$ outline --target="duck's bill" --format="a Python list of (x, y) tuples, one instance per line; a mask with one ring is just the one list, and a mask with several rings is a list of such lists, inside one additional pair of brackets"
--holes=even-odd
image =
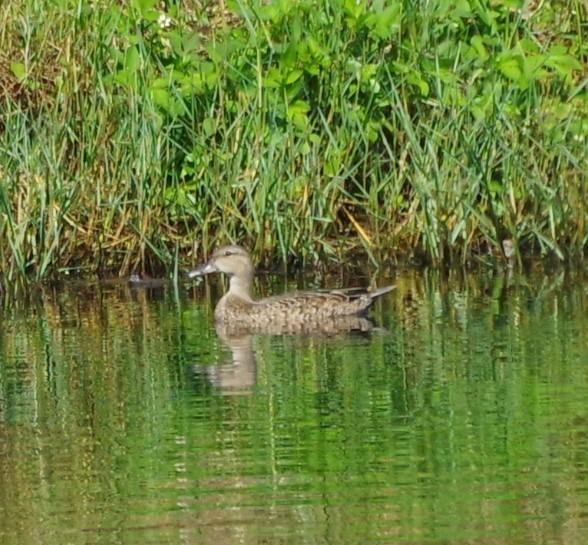
[(199, 266), (195, 269), (190, 270), (186, 272), (186, 277), (190, 279), (201, 277), (208, 274), (212, 273), (217, 272), (216, 268), (212, 263), (208, 262)]

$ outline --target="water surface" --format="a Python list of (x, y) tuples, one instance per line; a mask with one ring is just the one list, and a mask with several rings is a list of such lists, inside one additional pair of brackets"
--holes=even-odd
[[(28, 302), (5, 302), (0, 319), (0, 542), (4, 545), (86, 543), (155, 544), (314, 543), (327, 545), (385, 543), (578, 544), (588, 536), (588, 282), (571, 274), (524, 276), (401, 273), (395, 280), (399, 288), (379, 301), (373, 315), (380, 329), (356, 334), (219, 337), (213, 325), (212, 307), (219, 288), (188, 287), (133, 290), (122, 284), (71, 285), (61, 290), (40, 289)], [(276, 284), (259, 284), (262, 293), (280, 291)]]

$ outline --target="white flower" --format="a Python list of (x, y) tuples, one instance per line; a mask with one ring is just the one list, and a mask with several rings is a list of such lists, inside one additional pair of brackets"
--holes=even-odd
[(158, 25), (159, 23), (160, 28), (165, 29), (170, 27), (173, 22), (172, 18), (168, 17), (165, 13), (160, 13), (158, 20)]

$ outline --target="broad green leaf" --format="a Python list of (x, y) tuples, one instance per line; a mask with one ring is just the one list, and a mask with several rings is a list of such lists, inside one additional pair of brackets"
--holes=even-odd
[(170, 82), (170, 78), (166, 77), (167, 78), (157, 78), (151, 81), (150, 84), (150, 88), (151, 90), (158, 89), (168, 89)]
[(484, 61), (488, 59), (490, 55), (484, 44), (482, 37), (478, 35), (473, 36), (470, 42), (471, 45), (476, 52), (480, 60)]
[(381, 39), (388, 39), (397, 32), (401, 21), (402, 10), (402, 6), (400, 2), (395, 2), (386, 8), (380, 13), (375, 14), (375, 23), (373, 26), (374, 33)]
[(138, 50), (135, 46), (132, 46), (127, 49), (125, 53), (125, 57), (124, 64), (125, 69), (131, 72), (137, 71), (140, 68), (141, 62), (140, 56)]
[(212, 118), (207, 118), (202, 122), (202, 128), (204, 133), (208, 136), (209, 136), (213, 135), (216, 131), (216, 121)]
[(515, 57), (510, 56), (502, 59), (499, 63), (499, 70), (508, 78), (514, 81), (519, 82), (522, 76), (522, 71), (520, 65), (520, 61)]
[(425, 97), (429, 95), (430, 88), (427, 82), (417, 73), (412, 73), (407, 76), (407, 81), (411, 84), (419, 88), (420, 94)]
[(572, 71), (577, 70), (582, 70), (583, 66), (577, 58), (570, 54), (562, 54), (558, 55), (549, 55), (545, 60), (545, 65), (557, 71), (560, 75), (567, 76), (571, 75)]
[(10, 64), (10, 68), (13, 74), (21, 81), (23, 81), (26, 77), (26, 68), (24, 64), (19, 62), (15, 62)]
[(304, 71), (297, 69), (299, 70), (291, 70), (286, 76), (285, 81), (286, 86), (295, 82), (302, 76), (303, 72)]
[(270, 67), (267, 71), (263, 79), (263, 86), (269, 88), (278, 88), (282, 86), (283, 75), (278, 69), (274, 67)]
[(151, 87), (151, 93), (152, 99), (155, 104), (165, 109), (169, 109), (170, 101), (171, 98), (168, 89), (156, 88)]
[(300, 100), (296, 100), (288, 106), (290, 112), (295, 113), (305, 113), (309, 111), (310, 111), (310, 105), (305, 101)]
[(131, 4), (133, 8), (137, 10), (143, 16), (147, 15), (149, 11), (153, 9), (158, 2), (158, 0), (132, 0)]

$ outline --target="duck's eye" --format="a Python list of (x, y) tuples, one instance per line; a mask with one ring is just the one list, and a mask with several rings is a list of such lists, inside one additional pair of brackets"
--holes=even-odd
[(233, 252), (230, 250), (225, 250), (224, 254), (225, 256), (229, 256), (233, 255)]

